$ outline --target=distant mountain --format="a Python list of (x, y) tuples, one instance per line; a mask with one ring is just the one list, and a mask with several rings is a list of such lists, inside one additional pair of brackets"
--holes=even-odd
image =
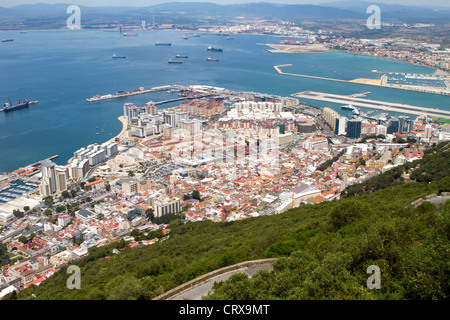
[[(190, 2), (171, 2), (143, 7), (116, 7), (112, 6), (102, 7), (92, 7), (80, 6), (83, 20), (85, 25), (93, 24), (122, 23), (138, 23), (143, 19), (148, 20), (154, 13), (159, 23), (192, 24), (218, 22), (224, 23), (236, 18), (247, 19), (285, 20), (297, 23), (306, 20), (336, 20), (340, 19), (353, 20), (365, 20), (368, 16), (367, 11), (368, 2), (358, 1), (341, 1), (339, 2), (331, 2), (324, 5), (278, 4), (262, 2), (254, 3), (221, 5), (216, 3)], [(67, 8), (70, 4), (24, 4), (9, 8), (0, 8), (0, 29), (8, 29), (34, 27), (45, 27), (58, 28), (63, 27), (68, 16), (66, 12)], [(448, 22), (450, 8), (429, 8), (409, 6), (392, 5), (379, 3), (381, 10), (382, 19), (409, 22)]]
[(394, 20), (406, 22), (440, 22), (449, 23), (450, 19), (450, 7), (424, 6), (409, 6), (394, 4), (360, 1), (334, 1), (336, 2), (323, 3), (322, 6), (331, 7), (342, 10), (352, 11), (361, 14), (367, 14), (366, 11), (369, 5), (376, 5), (380, 7), (382, 19)]

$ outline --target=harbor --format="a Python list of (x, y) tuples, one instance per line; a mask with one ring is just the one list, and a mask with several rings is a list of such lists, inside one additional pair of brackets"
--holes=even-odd
[[(443, 95), (450, 95), (450, 80), (447, 78), (437, 78), (423, 75), (411, 74), (404, 74), (405, 77), (410, 80), (427, 80), (437, 82), (438, 80), (443, 82), (445, 84), (439, 87), (428, 84), (429, 85), (412, 84), (411, 82), (399, 83), (389, 82), (389, 78), (385, 73), (379, 79), (359, 78), (351, 80), (347, 80), (324, 77), (285, 72), (280, 69), (283, 67), (287, 67), (294, 66), (291, 64), (275, 65), (274, 68), (279, 74), (285, 75), (308, 78), (322, 80), (349, 83), (355, 83), (374, 86), (405, 90), (422, 92)], [(372, 69), (372, 73), (380, 73), (377, 71)]]
[(371, 108), (385, 111), (419, 115), (425, 114), (429, 116), (447, 119), (450, 119), (450, 111), (442, 110), (434, 108), (426, 108), (404, 104), (387, 102), (374, 100), (365, 99), (349, 96), (341, 95), (310, 91), (296, 93), (291, 95), (292, 97), (331, 102), (345, 105), (349, 104), (360, 107)]

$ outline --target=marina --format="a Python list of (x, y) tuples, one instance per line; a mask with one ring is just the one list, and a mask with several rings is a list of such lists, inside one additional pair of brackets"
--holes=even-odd
[(447, 119), (450, 119), (450, 111), (447, 111), (434, 108), (426, 108), (403, 104), (379, 101), (359, 98), (354, 97), (320, 92), (308, 91), (304, 91), (290, 95), (297, 98), (302, 98), (314, 100), (324, 101), (342, 104), (350, 105), (387, 111), (404, 113), (418, 115), (426, 114), (430, 116)]
[(13, 200), (19, 197), (27, 194), (35, 190), (38, 186), (39, 185), (35, 184), (18, 180), (17, 180), (13, 182), (8, 186), (0, 190), (0, 204), (3, 204)]
[[(409, 74), (408, 78), (400, 79), (394, 78), (395, 80), (403, 80), (405, 83), (395, 83), (385, 74), (382, 75), (380, 79), (359, 78), (351, 80), (347, 80), (316, 76), (283, 72), (280, 68), (294, 66), (291, 64), (275, 65), (274, 68), (279, 74), (285, 75), (308, 78), (322, 80), (347, 83), (357, 83), (366, 85), (390, 88), (395, 89), (423, 92), (444, 95), (450, 95), (450, 81), (448, 78), (436, 79), (426, 79), (428, 82), (410, 82), (413, 80), (422, 80), (426, 77), (419, 77), (413, 74)], [(436, 84), (439, 80), (442, 83), (436, 88)], [(372, 70), (372, 73), (379, 73), (375, 70)], [(409, 79), (409, 81), (404, 81), (405, 79)], [(432, 83), (428, 81), (435, 81)]]

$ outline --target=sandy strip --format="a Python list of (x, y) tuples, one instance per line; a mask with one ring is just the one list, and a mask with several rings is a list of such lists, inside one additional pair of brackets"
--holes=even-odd
[(116, 119), (122, 123), (122, 129), (119, 134), (112, 138), (106, 142), (104, 143), (107, 143), (114, 142), (116, 138), (122, 138), (123, 134), (127, 131), (128, 124), (127, 121), (124, 116), (120, 116)]
[(258, 43), (258, 45), (264, 45), (268, 46), (272, 48), (272, 50), (269, 49), (267, 50), (273, 53), (319, 53), (331, 51), (331, 50), (327, 48), (324, 44), (317, 44), (301, 45), (297, 45), (275, 44), (266, 44)]

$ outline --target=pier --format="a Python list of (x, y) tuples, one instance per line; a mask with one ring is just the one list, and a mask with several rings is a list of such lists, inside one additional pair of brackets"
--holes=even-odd
[(168, 85), (164, 86), (155, 87), (148, 89), (144, 89), (144, 87), (139, 88), (141, 89), (130, 91), (120, 91), (115, 94), (97, 95), (93, 97), (86, 99), (87, 102), (95, 102), (130, 96), (142, 94), (171, 90), (180, 90), (182, 86), (174, 85)]
[(450, 111), (442, 110), (435, 108), (427, 108), (403, 104), (379, 101), (375, 100), (363, 99), (356, 97), (310, 91), (306, 91), (293, 94), (291, 96), (298, 98), (302, 98), (314, 100), (325, 101), (344, 105), (349, 104), (356, 106), (394, 112), (418, 115), (427, 114), (425, 115), (446, 119), (450, 119)]
[(309, 78), (324, 80), (330, 81), (343, 82), (350, 82), (350, 81), (339, 79), (330, 78), (315, 76), (306, 75), (300, 74), (288, 73), (281, 71), (280, 67), (292, 66), (292, 64), (287, 64), (283, 65), (280, 65), (274, 66), (274, 69), (280, 74), (293, 76)]

